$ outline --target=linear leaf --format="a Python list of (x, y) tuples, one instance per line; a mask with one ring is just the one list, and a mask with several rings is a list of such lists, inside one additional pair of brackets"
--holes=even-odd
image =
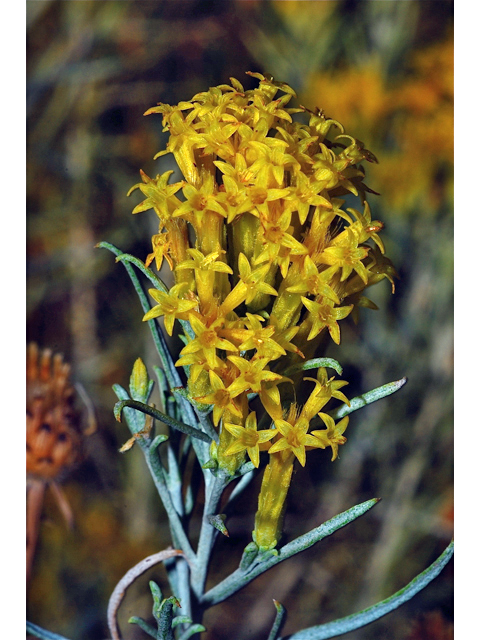
[(130, 254), (124, 253), (116, 256), (116, 262), (128, 262), (134, 264), (150, 281), (157, 289), (163, 291), (164, 293), (168, 293), (169, 289), (162, 280), (151, 271), (142, 261), (135, 257)]
[(282, 374), (286, 376), (292, 375), (298, 372), (316, 368), (325, 367), (333, 368), (340, 376), (343, 370), (341, 365), (335, 360), (331, 358), (315, 358), (302, 363), (297, 364), (293, 365), (285, 370)]
[[(155, 345), (160, 357), (164, 371), (166, 373), (170, 388), (181, 386), (182, 382), (179, 374), (175, 366), (164, 337), (157, 324), (154, 319), (147, 322), (151, 332)], [(140, 301), (144, 313), (147, 313), (151, 308), (145, 293), (131, 264), (123, 260), (123, 264), (133, 284)], [(106, 248), (117, 257), (127, 255), (113, 245), (107, 242), (101, 242), (96, 245), (99, 248)]]
[(114, 407), (114, 413), (116, 420), (120, 422), (122, 413), (125, 407), (133, 408), (143, 413), (147, 414), (177, 430), (188, 435), (199, 439), (210, 444), (211, 439), (208, 435), (197, 429), (177, 420), (166, 414), (146, 404), (130, 399), (128, 400), (122, 400), (116, 403)]
[(304, 629), (289, 636), (287, 640), (326, 640), (349, 632), (364, 626), (380, 618), (394, 610), (409, 600), (430, 583), (442, 571), (453, 555), (453, 540), (440, 557), (414, 579), (405, 587), (386, 599), (358, 613), (324, 624)]
[(29, 633), (42, 640), (69, 640), (66, 638), (58, 634), (51, 632), (40, 627), (26, 620), (26, 631)]
[(329, 520), (318, 527), (288, 543), (282, 547), (275, 553), (270, 552), (263, 554), (259, 552), (258, 556), (251, 561), (247, 570), (240, 568), (210, 590), (201, 599), (201, 603), (207, 606), (212, 606), (221, 602), (245, 586), (258, 576), (277, 564), (296, 554), (309, 548), (318, 542), (351, 522), (365, 513), (378, 503), (380, 499), (376, 498), (355, 506)]
[(188, 628), (180, 637), (179, 640), (187, 640), (197, 633), (201, 633), (206, 631), (206, 628), (202, 625), (197, 623)]
[(150, 625), (140, 617), (132, 616), (127, 622), (131, 624), (136, 624), (146, 633), (152, 637), (156, 639), (157, 635), (157, 631)]
[(365, 406), (390, 395), (396, 392), (406, 384), (407, 378), (405, 377), (397, 381), (391, 382), (365, 393), (350, 400), (350, 406), (345, 404), (329, 414), (336, 420), (340, 419), (353, 412)]
[(285, 620), (286, 610), (284, 606), (279, 602), (274, 599), (273, 601), (276, 609), (276, 616), (272, 627), (267, 640), (277, 640), (279, 634)]
[[(124, 412), (125, 417), (129, 428), (132, 434), (136, 434), (140, 433), (143, 429), (145, 425), (145, 420), (144, 416), (140, 414), (136, 411), (132, 409), (126, 408)], [(112, 388), (114, 392), (117, 396), (120, 401), (125, 401), (130, 400), (130, 396), (126, 390), (118, 384), (114, 384)]]

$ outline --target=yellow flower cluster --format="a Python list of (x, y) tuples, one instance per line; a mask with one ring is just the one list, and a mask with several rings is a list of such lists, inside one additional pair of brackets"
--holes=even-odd
[[(211, 452), (221, 468), (232, 475), (248, 455), (255, 466), (259, 465), (259, 451), (268, 451), (271, 458), (264, 477), (254, 537), (261, 548), (272, 548), (276, 543), (282, 508), (295, 458), (304, 466), (306, 449), (331, 447), (335, 459), (348, 419), (336, 424), (322, 409), (332, 397), (348, 402), (338, 389), (348, 383), (328, 378), (325, 369), (319, 369), (314, 388), (301, 407), (295, 402), (300, 392), (282, 372), (304, 358), (312, 358), (325, 335), (340, 344), (339, 322), (362, 306), (376, 307), (361, 294), (365, 288), (386, 277), (392, 284), (395, 273), (378, 234), (384, 224), (371, 218), (361, 162), (376, 162), (376, 158), (334, 120), (325, 117), (322, 111), (286, 107), (295, 94), (289, 85), (275, 81), (270, 75), (248, 74), (259, 80), (259, 87), (248, 91), (233, 77), (230, 84), (214, 87), (174, 106), (160, 104), (145, 113), (162, 113), (164, 128), (170, 135), (167, 148), (156, 156), (172, 153), (185, 180), (170, 184), (171, 170), (153, 179), (141, 171), (142, 181), (136, 186), (147, 198), (133, 209), (133, 214), (153, 208), (159, 219), (159, 231), (152, 239), (153, 251), (146, 260), (160, 268), (165, 258), (175, 276), (175, 284), (168, 292), (149, 290), (156, 303), (143, 320), (164, 316), (165, 330), (172, 336), (175, 320), (188, 321), (193, 332), (175, 365), (189, 367), (188, 390), (191, 397), (203, 405), (212, 405), (214, 425), (220, 427), (220, 442)], [(258, 429), (254, 401), (273, 421), (272, 428)], [(345, 194), (353, 194), (360, 199), (362, 210), (343, 209)], [(309, 432), (312, 419), (324, 421), (325, 429)], [(305, 122), (294, 121), (293, 114), (302, 114)]]

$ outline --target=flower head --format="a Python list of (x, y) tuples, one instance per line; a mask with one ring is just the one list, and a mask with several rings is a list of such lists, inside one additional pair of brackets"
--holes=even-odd
[(181, 283), (173, 286), (168, 293), (154, 289), (149, 290), (150, 295), (156, 300), (157, 304), (144, 315), (143, 322), (163, 315), (166, 330), (169, 335), (172, 335), (174, 323), (176, 319), (186, 319), (188, 312), (197, 306), (196, 300), (187, 300), (179, 297), (185, 292), (185, 284)]
[(219, 318), (209, 325), (194, 314), (189, 314), (188, 319), (196, 337), (187, 344), (181, 351), (181, 355), (185, 355), (202, 352), (207, 362), (211, 369), (215, 369), (217, 361), (217, 350), (230, 351), (236, 352), (238, 347), (220, 336), (220, 331), (224, 324), (223, 318)]
[(292, 405), (286, 420), (278, 419), (274, 421), (275, 427), (281, 435), (269, 449), (269, 453), (273, 454), (277, 452), (289, 450), (294, 454), (302, 466), (305, 466), (306, 460), (306, 447), (319, 447), (324, 448), (323, 442), (318, 440), (312, 435), (308, 434), (309, 422), (304, 416), (298, 415), (298, 411), (296, 405)]
[(312, 431), (312, 436), (318, 439), (322, 448), (329, 446), (332, 448), (332, 462), (338, 457), (338, 446), (343, 444), (348, 440), (343, 434), (347, 427), (349, 420), (348, 416), (344, 418), (339, 422), (335, 423), (332, 417), (327, 414), (319, 412), (319, 415), (325, 424), (327, 428), (323, 430), (318, 430)]
[(257, 469), (259, 465), (259, 454), (261, 445), (270, 441), (277, 433), (276, 429), (261, 430), (257, 432), (257, 426), (256, 413), (252, 412), (246, 417), (245, 426), (236, 425), (229, 423), (224, 423), (224, 427), (234, 436), (235, 440), (229, 447), (226, 452), (227, 455), (241, 452), (246, 450), (248, 455)]
[(233, 399), (240, 393), (232, 393), (231, 388), (226, 388), (221, 378), (213, 370), (209, 370), (209, 377), (212, 389), (211, 393), (194, 399), (205, 404), (213, 405), (213, 422), (216, 427), (226, 410), (239, 417), (242, 417), (242, 413), (239, 407)]
[(345, 318), (351, 312), (353, 305), (341, 307), (334, 307), (334, 303), (328, 299), (321, 301), (314, 301), (302, 296), (302, 301), (304, 305), (310, 313), (311, 325), (310, 331), (307, 339), (310, 340), (317, 336), (324, 328), (327, 328), (331, 337), (336, 344), (340, 344), (340, 332), (338, 320)]

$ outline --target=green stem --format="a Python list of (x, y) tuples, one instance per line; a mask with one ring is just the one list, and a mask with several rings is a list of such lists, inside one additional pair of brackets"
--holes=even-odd
[(139, 444), (145, 456), (148, 467), (169, 519), (169, 523), (175, 535), (173, 542), (177, 547), (183, 551), (189, 563), (193, 568), (197, 562), (195, 554), (191, 546), (173, 502), (164, 477), (165, 471), (162, 465), (157, 452), (157, 448), (163, 440), (163, 436), (157, 436), (150, 446), (144, 443), (139, 440)]
[(217, 514), (218, 507), (223, 491), (230, 481), (230, 477), (224, 474), (219, 470), (216, 476), (212, 476), (213, 480), (206, 488), (206, 497), (197, 551), (197, 562), (195, 568), (192, 572), (192, 588), (198, 600), (203, 596), (210, 557), (217, 531), (208, 520), (208, 516), (212, 516)]

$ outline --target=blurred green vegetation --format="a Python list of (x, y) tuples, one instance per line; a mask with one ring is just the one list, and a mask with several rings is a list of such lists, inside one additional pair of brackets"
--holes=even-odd
[[(125, 198), (141, 167), (150, 175), (169, 169), (168, 160), (151, 160), (166, 143), (159, 116), (141, 117), (145, 110), (158, 102), (175, 103), (233, 76), (250, 88), (246, 70), (268, 72), (296, 88), (301, 105), (321, 108), (366, 144), (380, 160), (367, 168), (367, 184), (382, 196), (370, 196), (373, 216), (387, 224), (382, 236), (400, 275), (394, 296), (385, 282), (370, 291), (379, 311), (364, 310), (358, 325), (343, 323), (341, 346), (333, 345), (328, 354), (342, 362), (350, 396), (407, 375), (410, 382), (396, 395), (353, 415), (340, 459), (331, 464), (325, 452), (311, 452), (310, 464), (296, 472), (289, 500), (285, 536), (292, 537), (362, 500), (380, 496), (384, 500), (367, 516), (321, 544), (259, 578), (245, 590), (207, 613), (208, 640), (264, 638), (275, 613), (270, 599), (280, 600), (290, 612), (284, 633), (346, 615), (393, 593), (426, 567), (443, 550), (452, 535), (453, 385), (453, 1), (194, 1), (79, 1), (27, 0), (27, 260), (27, 338), (64, 354), (96, 407), (100, 430), (88, 442), (89, 458), (63, 483), (76, 517), (76, 530), (67, 533), (54, 504), (47, 500), (27, 609), (30, 620), (77, 640), (107, 638), (105, 615), (108, 597), (123, 573), (141, 558), (170, 544), (167, 524), (138, 451), (118, 454), (128, 430), (114, 421), (112, 383), (126, 385), (133, 362), (140, 355), (149, 366), (156, 363), (147, 327), (141, 321), (142, 313), (123, 267), (94, 245), (104, 239), (145, 260), (156, 221), (148, 214), (130, 215), (135, 202)], [(347, 640), (426, 640), (452, 637), (452, 569), (450, 565), (422, 594), (396, 612), (361, 631), (346, 634)], [(219, 539), (211, 574), (212, 583), (235, 566), (252, 530), (258, 481), (228, 520), (230, 539)], [(128, 593), (119, 617), (125, 639), (142, 637), (125, 622), (133, 614), (148, 617), (151, 605), (147, 579), (165, 580), (161, 568), (144, 577)]]

